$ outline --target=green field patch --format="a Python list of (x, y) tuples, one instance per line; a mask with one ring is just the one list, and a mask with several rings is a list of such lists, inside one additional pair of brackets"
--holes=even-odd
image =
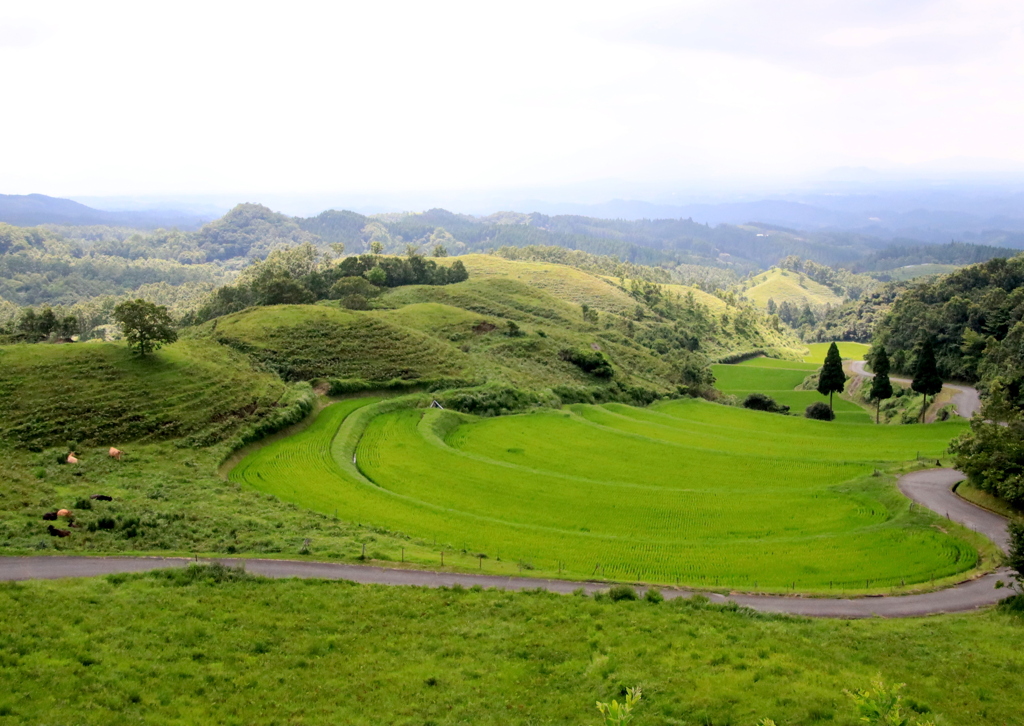
[(795, 370), (799, 370), (807, 372), (815, 372), (821, 368), (820, 364), (810, 363), (799, 361), (787, 360), (757, 356), (733, 365), (748, 367), (765, 368), (775, 368)]
[[(870, 345), (856, 342), (836, 342), (842, 359), (858, 361), (863, 360), (865, 355), (870, 348)], [(806, 345), (810, 352), (805, 356), (803, 360), (808, 363), (812, 363), (820, 367), (824, 362), (824, 360), (831, 343), (813, 343)]]
[(435, 410), (402, 408), (400, 400), (371, 405), (356, 400), (327, 407), (307, 430), (254, 452), (229, 474), (232, 479), (293, 502), (350, 520), (399, 531), (447, 546), (567, 575), (766, 589), (876, 588), (926, 581), (972, 568), (978, 555), (966, 542), (930, 527), (933, 518), (921, 512), (911, 514), (888, 480), (870, 476), (877, 462), (910, 459), (919, 451), (938, 455), (961, 426), (906, 427), (894, 435), (865, 434), (879, 429), (756, 413), (695, 401), (670, 402), (648, 410), (613, 404), (481, 419)]
[(715, 387), (724, 392), (731, 393), (736, 390), (769, 392), (780, 391), (792, 391), (805, 380), (810, 371), (775, 368), (766, 368), (724, 364), (712, 365), (712, 371), (716, 379)]

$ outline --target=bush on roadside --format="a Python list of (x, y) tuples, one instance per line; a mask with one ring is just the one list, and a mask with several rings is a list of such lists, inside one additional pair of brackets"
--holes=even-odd
[(608, 596), (613, 602), (624, 601), (635, 601), (640, 599), (638, 594), (634, 588), (628, 585), (615, 585), (608, 590)]

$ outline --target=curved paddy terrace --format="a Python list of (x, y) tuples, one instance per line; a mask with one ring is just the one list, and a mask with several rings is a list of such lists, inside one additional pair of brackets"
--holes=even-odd
[(837, 592), (899, 590), (949, 579), (979, 565), (978, 539), (904, 499), (884, 470), (917, 457), (938, 458), (965, 424), (959, 421), (923, 426), (883, 427), (816, 421), (737, 409), (696, 400), (667, 401), (644, 409), (619, 404), (583, 405), (510, 416), (478, 418), (435, 409), (413, 408), (410, 400), (355, 399), (331, 404), (303, 431), (254, 451), (229, 473), (230, 478), (291, 502), (352, 521), (378, 526), (482, 558), (482, 571), (493, 558), (521, 563), (526, 572), (762, 591)]

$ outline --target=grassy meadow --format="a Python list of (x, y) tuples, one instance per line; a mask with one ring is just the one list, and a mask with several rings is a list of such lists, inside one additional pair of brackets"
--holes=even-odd
[(759, 413), (694, 400), (665, 402), (645, 410), (619, 404), (573, 406), (566, 410), (479, 419), (434, 409), (408, 408), (399, 399), (378, 403), (362, 399), (329, 405), (304, 432), (257, 449), (229, 473), (231, 480), (303, 507), (406, 534), (449, 551), (447, 563), (491, 572), (512, 562), (526, 572), (771, 591), (877, 591), (932, 583), (977, 566), (976, 539), (955, 527), (951, 535), (933, 528), (938, 519), (919, 508), (913, 512), (892, 485), (892, 477), (875, 471), (920, 455), (936, 459), (964, 424), (957, 422), (890, 430)]
[(265, 580), (198, 566), (189, 570), (77, 580), (0, 584), (0, 681), (0, 723), (149, 724), (299, 724), (318, 725), (601, 724), (594, 702), (621, 699), (625, 688), (640, 685), (644, 693), (633, 724), (662, 726), (753, 725), (764, 716), (783, 726), (853, 726), (859, 722), (843, 689), (867, 688), (878, 675), (890, 683), (905, 683), (908, 707), (943, 726), (1019, 724), (1019, 684), (1024, 664), (1019, 645), (1024, 619), (1006, 610), (905, 620), (804, 620), (677, 600), (657, 604), (548, 594), (354, 585), (344, 582)]

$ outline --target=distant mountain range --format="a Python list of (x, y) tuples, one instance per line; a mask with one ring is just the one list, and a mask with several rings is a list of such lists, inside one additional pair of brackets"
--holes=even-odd
[(35, 226), (45, 224), (70, 225), (99, 225), (151, 229), (175, 227), (184, 230), (193, 230), (214, 219), (216, 215), (205, 216), (172, 210), (112, 211), (98, 210), (68, 199), (55, 198), (40, 194), (18, 195), (0, 195), (0, 221), (17, 226)]
[[(501, 211), (554, 216), (574, 215), (603, 220), (682, 220), (704, 225), (769, 225), (807, 233), (853, 234), (885, 243), (942, 244), (954, 241), (1024, 250), (1024, 193), (1015, 189), (949, 188), (834, 194), (817, 193), (746, 201), (677, 204), (618, 199), (596, 204), (553, 202), (539, 199), (493, 200), (487, 206), (500, 205)], [(223, 198), (168, 198), (95, 198), (107, 211), (70, 200), (32, 194), (28, 195), (0, 195), (0, 221), (24, 227), (45, 224), (74, 225), (108, 225), (143, 229), (172, 228), (195, 230), (233, 206)], [(280, 209), (296, 208), (349, 209), (369, 213), (393, 208), (382, 202), (366, 208), (330, 202), (330, 195), (285, 197), (270, 195), (268, 207)], [(476, 219), (486, 218), (493, 213), (475, 209)]]
[(569, 214), (608, 219), (691, 219), (695, 222), (711, 225), (761, 223), (805, 231), (821, 230), (852, 232), (888, 240), (911, 240), (928, 243), (945, 243), (952, 240), (1024, 248), (1024, 193), (1001, 196), (973, 196), (935, 192), (914, 194), (857, 195), (817, 195), (796, 199), (776, 199), (706, 204), (667, 205), (639, 201), (615, 200), (600, 204), (554, 204), (531, 200), (520, 203), (521, 208), (552, 215)]

